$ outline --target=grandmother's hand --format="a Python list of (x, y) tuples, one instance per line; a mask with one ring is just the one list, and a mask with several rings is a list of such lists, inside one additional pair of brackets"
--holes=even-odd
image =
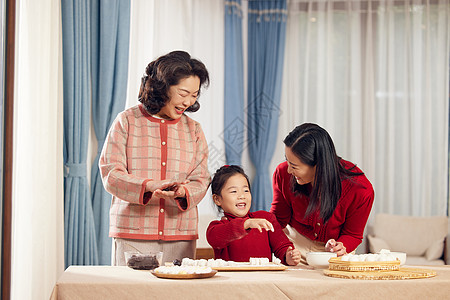
[(186, 183), (186, 180), (180, 181), (181, 180), (171, 179), (166, 179), (164, 180), (151, 180), (146, 183), (146, 184), (145, 192), (152, 192), (152, 193), (158, 190), (162, 190), (167, 191), (173, 190), (178, 186)]
[(189, 180), (185, 180), (181, 181), (172, 179), (168, 179), (164, 180), (154, 181), (153, 180), (146, 182), (146, 192), (152, 192), (154, 197), (158, 198), (162, 198), (166, 200), (173, 200), (176, 198), (184, 198), (186, 195), (184, 187), (185, 184), (189, 183)]

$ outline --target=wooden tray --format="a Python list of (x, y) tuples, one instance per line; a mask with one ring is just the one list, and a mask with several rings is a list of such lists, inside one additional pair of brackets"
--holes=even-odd
[(370, 262), (346, 261), (342, 261), (340, 257), (335, 258), (329, 258), (329, 270), (340, 271), (360, 272), (373, 271), (398, 271), (400, 267), (400, 260), (392, 261), (378, 261)]
[(376, 271), (356, 272), (329, 270), (324, 270), (324, 274), (328, 276), (333, 277), (349, 279), (372, 280), (395, 280), (412, 279), (427, 278), (436, 276), (436, 272), (432, 270), (427, 269), (413, 268), (401, 268), (396, 271)]
[(244, 263), (238, 263), (238, 265), (234, 266), (214, 267), (210, 267), (214, 270), (221, 271), (282, 271), (287, 269), (288, 267), (284, 265), (279, 264), (271, 263), (267, 265), (249, 265), (251, 264), (246, 262)]
[(157, 273), (153, 271), (150, 273), (159, 278), (172, 279), (195, 279), (208, 278), (214, 276), (217, 272), (218, 271), (214, 270), (213, 271), (209, 273), (197, 274), (167, 274)]

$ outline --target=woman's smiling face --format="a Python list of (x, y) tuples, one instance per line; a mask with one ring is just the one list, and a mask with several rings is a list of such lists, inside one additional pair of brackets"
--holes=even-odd
[(194, 104), (197, 100), (199, 94), (200, 86), (200, 78), (197, 76), (189, 76), (189, 77), (181, 79), (177, 85), (170, 86), (168, 93), (169, 100), (166, 104), (156, 115), (162, 118), (175, 120), (180, 118), (186, 109)]
[(285, 153), (286, 159), (288, 163), (288, 173), (294, 176), (298, 184), (303, 185), (310, 183), (314, 186), (314, 180), (315, 176), (316, 166), (312, 167), (304, 163), (292, 152), (291, 148), (286, 146), (285, 149)]
[(250, 208), (251, 204), (251, 195), (250, 190), (247, 179), (243, 175), (238, 173), (232, 176), (227, 180), (222, 189), (219, 195), (213, 195), (213, 199), (216, 204), (222, 208), (224, 212), (231, 214), (238, 217), (244, 217), (248, 212)]

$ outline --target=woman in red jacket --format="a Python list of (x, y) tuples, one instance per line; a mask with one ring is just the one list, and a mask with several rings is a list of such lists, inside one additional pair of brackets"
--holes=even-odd
[(356, 165), (337, 156), (333, 142), (327, 131), (315, 124), (306, 123), (296, 127), (284, 140), (286, 161), (276, 167), (273, 177), (273, 183), (274, 197), (271, 210), (289, 238), (300, 251), (302, 256), (301, 262), (306, 264), (305, 256), (308, 251), (328, 251), (335, 252), (339, 256), (352, 252), (361, 243), (365, 226), (371, 210), (374, 198), (374, 191), (371, 184), (364, 174)]

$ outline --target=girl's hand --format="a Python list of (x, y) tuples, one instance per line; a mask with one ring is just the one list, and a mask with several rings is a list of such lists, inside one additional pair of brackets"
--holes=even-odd
[(274, 232), (274, 228), (272, 224), (268, 220), (264, 219), (252, 218), (248, 218), (244, 223), (244, 229), (255, 228), (262, 232), (262, 229), (265, 229), (267, 231), (271, 230), (270, 231)]
[(333, 239), (329, 239), (331, 240), (328, 240), (325, 246), (325, 248), (326, 250), (337, 254), (337, 256), (341, 256), (347, 254), (346, 249), (342, 242), (337, 242)]
[(285, 257), (287, 265), (295, 266), (300, 263), (301, 257), (300, 251), (298, 249), (294, 249), (290, 246), (287, 251), (286, 253), (286, 257)]

